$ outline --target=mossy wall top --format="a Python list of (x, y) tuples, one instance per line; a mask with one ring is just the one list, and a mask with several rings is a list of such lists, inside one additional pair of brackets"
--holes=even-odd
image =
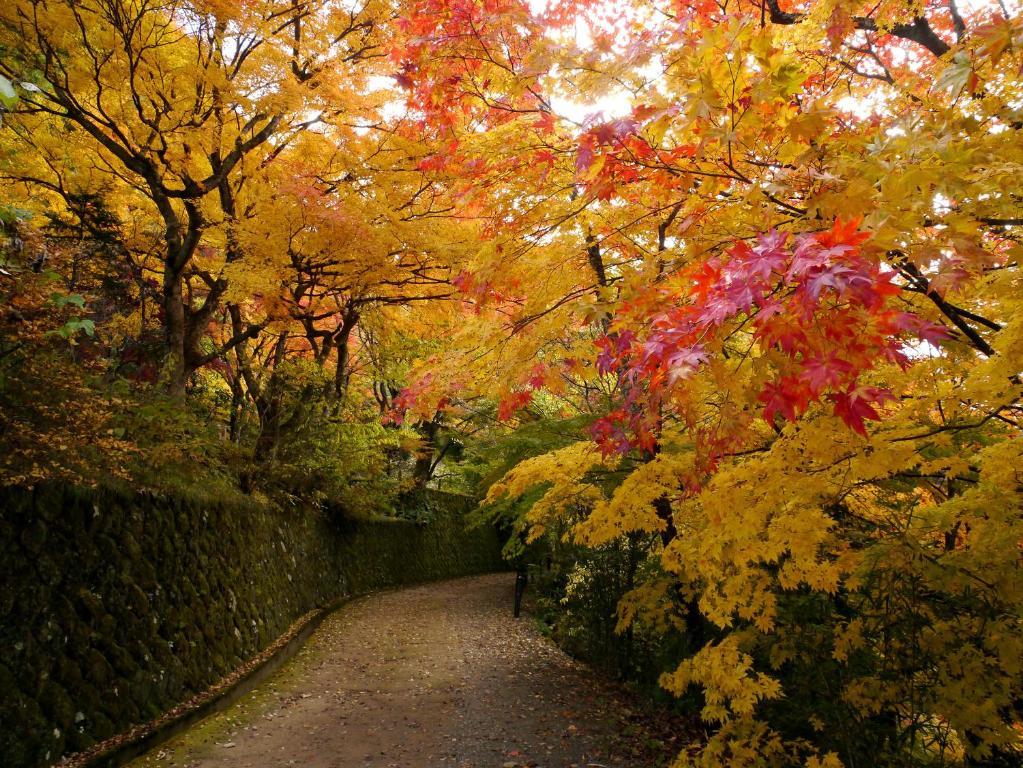
[(468, 503), (458, 497), (433, 496), (434, 521), (426, 525), (390, 519), (354, 521), (318, 512), (285, 512), (256, 504), (203, 502), (44, 486), (33, 491), (3, 490), (0, 494), (0, 767), (36, 768), (150, 719), (204, 689), (268, 645), (304, 613), (340, 597), (388, 586), (483, 572), (500, 568), (499, 542), (492, 528), (465, 530), (461, 514)]

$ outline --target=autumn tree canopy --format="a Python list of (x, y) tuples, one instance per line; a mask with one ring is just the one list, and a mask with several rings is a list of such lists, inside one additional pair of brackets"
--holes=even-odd
[(1020, 19), (998, 3), (722, 3), (421, 3), (405, 22), (408, 39), (394, 55), (403, 87), (437, 151), (421, 164), (444, 179), (452, 200), (485, 221), (482, 246), (454, 280), (479, 318), (454, 347), (453, 366), (430, 360), (415, 399), (429, 403), (466, 388), (498, 394), (503, 415), (527, 420), (587, 416), (579, 441), (520, 463), (488, 492), (493, 502), (540, 492), (515, 520), (528, 539), (552, 536), (600, 549), (626, 538), (643, 541), (646, 561), (619, 607), (619, 630), (686, 635), (690, 649), (660, 682), (679, 696), (696, 686), (715, 735), (680, 759), (694, 765), (1014, 764), (1019, 759), (1020, 683), (1020, 315)]
[[(217, 433), (190, 448), (251, 493), (283, 466), (323, 480), (318, 494), (385, 475), (423, 486), (444, 466), (461, 464), (464, 488), (487, 494), (483, 509), (516, 529), (509, 548), (572, 546), (594, 554), (629, 547), (617, 631), (643, 637), (672, 657), (659, 683), (680, 698), (695, 696), (709, 736), (679, 756), (679, 766), (1019, 765), (1023, 745), (1023, 454), (1023, 289), (1019, 266), (1023, 225), (1023, 18), (1009, 0), (698, 0), (569, 0), (245, 1), (16, 0), (0, 9), (0, 172), (5, 233), (0, 390), (8, 483), (82, 474), (82, 465), (102, 461), (124, 475), (132, 457), (170, 449), (151, 435), (186, 412)], [(60, 444), (76, 442), (93, 458), (74, 461)]]

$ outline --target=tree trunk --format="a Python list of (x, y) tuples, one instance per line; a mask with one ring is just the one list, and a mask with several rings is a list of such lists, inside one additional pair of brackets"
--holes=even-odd
[(350, 351), (349, 347), (351, 335), (359, 319), (359, 313), (354, 309), (349, 309), (344, 314), (341, 326), (338, 330), (334, 338), (337, 359), (335, 371), (333, 395), (336, 401), (341, 401), (346, 393), (350, 377), (349, 365), (350, 357)]
[(181, 275), (167, 267), (164, 274), (162, 302), (164, 316), (165, 348), (162, 376), (168, 392), (174, 398), (184, 397), (187, 374), (185, 363), (186, 315), (183, 299)]
[(434, 463), (434, 453), (436, 449), (436, 437), (440, 426), (436, 419), (426, 422), (421, 422), (417, 427), (424, 439), (424, 445), (417, 455), (413, 472), (414, 487), (418, 490), (424, 489), (431, 478), (436, 467)]
[(287, 334), (282, 332), (279, 336), (274, 350), (270, 379), (264, 394), (256, 400), (257, 408), (260, 420), (260, 430), (254, 451), (254, 458), (257, 463), (264, 463), (272, 460), (280, 443), (283, 403), (283, 387), (279, 372), (279, 366), (283, 361), (287, 340)]

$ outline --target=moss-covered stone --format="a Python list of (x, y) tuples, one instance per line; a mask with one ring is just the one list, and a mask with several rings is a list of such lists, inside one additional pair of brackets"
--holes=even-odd
[(113, 722), (100, 712), (96, 712), (86, 721), (90, 732), (98, 742), (117, 734), (117, 730)]
[(64, 689), (52, 680), (47, 680), (41, 687), (38, 700), (43, 713), (54, 723), (66, 732), (75, 724), (75, 712), (74, 705), (70, 697)]
[(47, 533), (47, 527), (45, 522), (41, 519), (35, 518), (25, 527), (21, 530), (20, 539), (23, 548), (30, 554), (37, 554), (42, 551), (46, 541)]
[(99, 595), (84, 586), (76, 590), (74, 594), (75, 603), (82, 618), (91, 625), (98, 624), (100, 620), (105, 614), (103, 602)]
[(89, 647), (84, 650), (81, 661), (81, 668), (87, 683), (105, 691), (114, 684), (115, 678), (113, 668), (96, 648)]

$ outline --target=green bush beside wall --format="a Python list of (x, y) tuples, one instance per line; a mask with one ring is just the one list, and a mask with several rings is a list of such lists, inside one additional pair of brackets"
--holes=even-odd
[(378, 588), (490, 571), (501, 567), (498, 538), (493, 528), (465, 529), (462, 515), (470, 503), (460, 497), (436, 494), (431, 499), (432, 522), (426, 525), (395, 519), (349, 520), (335, 513), (283, 511), (254, 503), (198, 501), (49, 485), (32, 490), (0, 490), (0, 764), (6, 768), (37, 768), (148, 720), (202, 690), (266, 647), (304, 613), (340, 597)]

